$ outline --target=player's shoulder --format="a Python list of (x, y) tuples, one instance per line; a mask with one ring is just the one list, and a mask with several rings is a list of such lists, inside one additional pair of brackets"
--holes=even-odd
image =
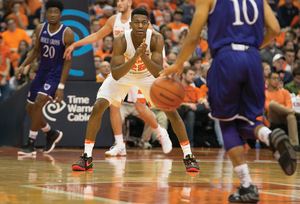
[(154, 30), (152, 30), (152, 40), (155, 40), (156, 42), (159, 41), (163, 41), (163, 39), (164, 39), (162, 34)]
[(125, 40), (125, 32), (123, 32), (119, 33), (119, 34), (115, 36), (114, 41), (115, 41), (118, 40), (116, 41)]
[(108, 18), (107, 23), (111, 25), (112, 27), (114, 25), (117, 15), (117, 14), (112, 15), (114, 16), (109, 17), (109, 20)]

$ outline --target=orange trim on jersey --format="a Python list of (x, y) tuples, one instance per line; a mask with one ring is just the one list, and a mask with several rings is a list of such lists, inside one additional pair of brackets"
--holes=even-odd
[(287, 62), (285, 60), (283, 70), (285, 71), (287, 64)]
[(186, 146), (190, 144), (188, 139), (187, 141), (181, 142), (180, 145), (182, 146)]
[(94, 141), (85, 139), (85, 143), (88, 144), (94, 144), (96, 142)]
[(147, 102), (144, 96), (140, 90), (138, 90), (138, 96), (137, 97), (140, 102), (145, 103)]

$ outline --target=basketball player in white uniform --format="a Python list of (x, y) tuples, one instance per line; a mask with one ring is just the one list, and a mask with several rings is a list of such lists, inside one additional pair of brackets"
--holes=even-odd
[[(113, 31), (114, 36), (122, 32), (127, 29), (131, 29), (129, 23), (131, 19), (131, 8), (132, 0), (119, 1), (121, 0), (117, 1), (118, 9), (120, 13), (109, 18), (105, 25), (98, 31), (81, 40), (74, 43), (65, 51), (64, 58), (71, 59), (71, 53), (74, 51), (75, 47), (81, 46), (92, 43), (101, 39)], [(145, 122), (153, 128), (156, 132), (158, 136), (163, 136), (160, 138), (168, 138), (166, 139), (162, 139), (161, 141), (163, 148), (164, 153), (170, 152), (172, 148), (172, 145), (166, 130), (160, 127), (155, 118), (152, 112), (142, 103), (138, 100), (134, 101), (135, 102), (136, 108)], [(106, 155), (113, 156), (122, 155), (126, 155), (126, 151), (125, 146), (123, 141), (122, 126), (122, 120), (120, 114), (119, 108), (112, 106), (110, 109), (110, 115), (112, 127), (114, 132), (117, 145), (109, 151), (106, 152)], [(85, 151), (89, 157), (91, 157), (96, 135), (92, 138), (90, 138), (85, 140)], [(132, 98), (137, 98), (136, 96)]]
[[(88, 123), (86, 135), (86, 140), (90, 140), (95, 139), (97, 133), (100, 128), (103, 112), (112, 104), (119, 107), (122, 101), (132, 86), (138, 86), (141, 91), (152, 107), (153, 105), (150, 96), (150, 88), (156, 77), (159, 77), (159, 73), (162, 69), (163, 59), (162, 55), (163, 47), (163, 36), (156, 32), (146, 28), (149, 26), (148, 13), (145, 9), (138, 8), (132, 11), (132, 22), (129, 23), (132, 30), (128, 30), (116, 36), (113, 46), (114, 47), (114, 51), (111, 62), (112, 68), (112, 73), (103, 83), (98, 92), (96, 101)], [(170, 121), (173, 129), (177, 136), (183, 150), (184, 156), (183, 160), (186, 167), (186, 171), (190, 171), (199, 172), (199, 167), (194, 156), (192, 155), (184, 124), (176, 109), (175, 111), (164, 112)], [(73, 164), (72, 169), (75, 170), (90, 170), (92, 167), (92, 157), (87, 155), (86, 148), (85, 149), (85, 153), (81, 156), (79, 161)], [(161, 136), (163, 147), (167, 145), (165, 141), (170, 139), (167, 137)]]

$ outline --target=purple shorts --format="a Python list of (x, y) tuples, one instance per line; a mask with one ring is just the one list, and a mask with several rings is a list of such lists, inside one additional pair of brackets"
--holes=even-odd
[(254, 47), (250, 47), (248, 50), (242, 51), (238, 51), (232, 50), (231, 46), (227, 46), (220, 49), (213, 60), (211, 67), (209, 70), (207, 78), (208, 92), (208, 99), (210, 104), (212, 117), (220, 119), (232, 120), (238, 118), (245, 118), (246, 120), (255, 121), (256, 117), (262, 114), (265, 101), (265, 96), (263, 72), (260, 55), (258, 49)]

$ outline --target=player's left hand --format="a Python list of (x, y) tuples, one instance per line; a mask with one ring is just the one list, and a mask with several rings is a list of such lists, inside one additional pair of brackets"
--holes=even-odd
[(176, 73), (177, 73), (179, 77), (183, 70), (183, 64), (177, 64), (175, 63), (171, 65), (165, 69), (161, 71), (160, 70), (160, 74), (161, 74), (168, 77), (169, 76), (173, 77), (173, 75), (174, 77)]
[(64, 94), (63, 89), (57, 89), (55, 93), (54, 103), (55, 101), (55, 103), (59, 103), (63, 100), (63, 96)]

